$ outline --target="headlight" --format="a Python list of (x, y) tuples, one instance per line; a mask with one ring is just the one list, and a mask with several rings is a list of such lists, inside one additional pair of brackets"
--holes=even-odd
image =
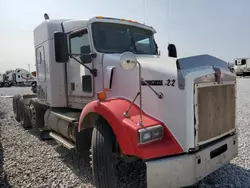
[(163, 125), (156, 125), (156, 126), (145, 128), (139, 129), (138, 132), (138, 142), (139, 144), (143, 144), (155, 141), (157, 140), (161, 140), (163, 138), (164, 134), (164, 130), (162, 126)]

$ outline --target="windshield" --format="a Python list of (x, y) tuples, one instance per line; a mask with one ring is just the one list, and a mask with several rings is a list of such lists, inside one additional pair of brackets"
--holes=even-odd
[(157, 49), (154, 41), (153, 32), (150, 30), (145, 29), (133, 26), (123, 24), (107, 23), (101, 22), (97, 22), (92, 24), (93, 39), (95, 48), (98, 52), (107, 53), (122, 53), (126, 51), (130, 51), (136, 54), (157, 54)]

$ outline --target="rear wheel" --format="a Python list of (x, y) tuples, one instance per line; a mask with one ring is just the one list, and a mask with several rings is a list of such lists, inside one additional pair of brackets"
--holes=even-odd
[(29, 104), (30, 116), (31, 123), (33, 128), (39, 129), (44, 127), (44, 113), (45, 115), (46, 110), (42, 104), (38, 103), (38, 100), (36, 99), (31, 99)]
[(16, 120), (16, 121), (20, 122), (20, 112), (18, 106), (19, 99), (21, 98), (21, 95), (17, 94), (18, 95), (14, 95), (13, 98), (12, 103), (13, 101), (13, 108), (14, 116)]
[(115, 159), (114, 155), (112, 151), (112, 140), (113, 136), (112, 132), (109, 127), (110, 126), (104, 125), (97, 125), (93, 130), (92, 136), (91, 153), (90, 158), (91, 156), (92, 170), (94, 181), (96, 188), (115, 188), (117, 184), (117, 179), (115, 175), (115, 165), (117, 161)]
[(26, 129), (28, 129), (32, 127), (29, 117), (29, 110), (27, 106), (25, 105), (23, 97), (22, 96), (19, 100), (18, 107), (19, 107), (20, 117), (20, 122), (22, 127)]

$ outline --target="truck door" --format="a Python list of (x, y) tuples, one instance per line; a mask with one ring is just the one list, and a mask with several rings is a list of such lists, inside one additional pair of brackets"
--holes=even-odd
[[(70, 58), (67, 67), (68, 88), (68, 92), (69, 100), (71, 99), (69, 98), (81, 98), (83, 97), (88, 98), (92, 98), (93, 96), (94, 91), (93, 82), (93, 77), (89, 70), (87, 69), (78, 62), (72, 58)], [(69, 35), (69, 50), (71, 54), (76, 54), (89, 53), (91, 52), (90, 47), (90, 42), (88, 30), (85, 27), (85, 29), (75, 32)], [(90, 63), (85, 65), (89, 67), (89, 68), (93, 68), (93, 62)], [(74, 55), (74, 57), (81, 61), (81, 59), (79, 55)], [(82, 101), (77, 100), (77, 101), (85, 103), (86, 101)]]

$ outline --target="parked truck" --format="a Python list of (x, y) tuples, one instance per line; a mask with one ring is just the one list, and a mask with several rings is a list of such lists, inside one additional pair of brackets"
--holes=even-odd
[(11, 72), (6, 75), (6, 79), (10, 86), (31, 86), (35, 81), (36, 83), (36, 78), (28, 71), (24, 69), (20, 68), (19, 68), (15, 69), (15, 70)]
[[(33, 93), (37, 93), (37, 82), (35, 81), (34, 80), (31, 84), (31, 89)], [(31, 73), (34, 78), (36, 78), (36, 71), (34, 71), (32, 72)]]
[(0, 87), (4, 87), (5, 86), (6, 74), (2, 73), (0, 73)]
[(13, 99), (13, 108), (16, 120), (26, 129), (35, 129), (40, 130), (41, 139), (53, 138), (70, 150), (74, 150), (78, 153), (89, 153), (95, 187), (100, 188), (115, 188), (117, 183), (115, 167), (119, 158), (128, 163), (137, 160), (142, 161), (146, 164), (147, 187), (180, 187), (192, 185), (231, 161), (238, 154), (238, 135), (235, 121), (236, 111), (236, 76), (230, 71), (226, 62), (211, 55), (205, 55), (177, 58), (176, 47), (172, 44), (168, 58), (158, 55), (158, 48), (154, 37), (156, 32), (154, 28), (134, 21), (100, 16), (85, 20), (63, 19), (50, 19), (46, 15), (46, 20), (34, 29), (34, 44), (36, 52), (37, 94), (15, 95)]
[(235, 59), (234, 70), (236, 75), (239, 76), (244, 76), (242, 77), (250, 75), (250, 58), (237, 58)]

